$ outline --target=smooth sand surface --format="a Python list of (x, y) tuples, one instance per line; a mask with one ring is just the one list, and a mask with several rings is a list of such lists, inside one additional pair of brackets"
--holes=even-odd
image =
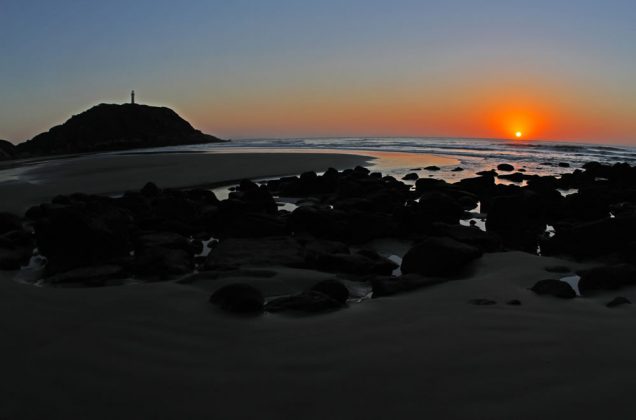
[(33, 205), (48, 201), (56, 195), (78, 192), (97, 194), (117, 194), (128, 190), (139, 189), (150, 180), (163, 188), (178, 188), (216, 184), (248, 178), (259, 178), (298, 174), (305, 171), (323, 171), (330, 167), (343, 169), (365, 164), (373, 158), (351, 154), (309, 153), (154, 153), (139, 154), (100, 154), (51, 160), (21, 167), (0, 170), (0, 211), (8, 211), (20, 214)]
[[(389, 298), (365, 301), (326, 315), (299, 317), (269, 314), (253, 318), (237, 318), (220, 313), (207, 302), (213, 282), (182, 284), (172, 282), (89, 289), (46, 289), (13, 282), (7, 272), (0, 279), (0, 373), (0, 419), (204, 419), (300, 418), (305, 419), (568, 419), (629, 418), (635, 409), (633, 363), (636, 352), (634, 308), (630, 305), (608, 310), (603, 304), (616, 294), (566, 301), (535, 295), (526, 289), (540, 279), (554, 277), (543, 269), (554, 264), (576, 267), (573, 263), (516, 252), (487, 254), (477, 263), (472, 277)], [(279, 278), (262, 280), (269, 287), (291, 282), (298, 273), (277, 269)], [(474, 298), (490, 298), (500, 302), (493, 306), (474, 306), (466, 302)], [(508, 299), (521, 299), (523, 306), (504, 305)], [(619, 293), (633, 299), (634, 290)]]

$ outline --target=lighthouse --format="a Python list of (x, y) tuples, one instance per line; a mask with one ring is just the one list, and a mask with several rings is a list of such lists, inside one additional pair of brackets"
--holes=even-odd
[(133, 89), (131, 92), (131, 104), (135, 104), (135, 92)]

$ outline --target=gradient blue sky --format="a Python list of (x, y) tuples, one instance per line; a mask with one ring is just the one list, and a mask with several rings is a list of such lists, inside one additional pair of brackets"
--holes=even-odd
[(278, 0), (230, 1), (25, 1), (1, 0), (0, 11), (0, 138), (20, 142), (97, 103), (127, 101), (130, 89), (135, 89), (141, 102), (172, 107), (201, 130), (224, 137), (353, 135), (431, 135), (488, 137), (505, 137), (518, 128), (535, 138), (625, 143), (636, 143), (636, 1), (514, 1), (405, 1), (342, 0), (302, 1)]

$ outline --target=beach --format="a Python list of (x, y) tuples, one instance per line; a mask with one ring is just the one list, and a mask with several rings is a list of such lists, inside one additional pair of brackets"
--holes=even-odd
[[(482, 418), (487, 419), (598, 418), (609, 413), (625, 413), (634, 409), (630, 396), (633, 380), (629, 368), (636, 344), (629, 336), (635, 325), (631, 307), (609, 312), (602, 299), (564, 301), (536, 296), (526, 288), (547, 274), (544, 266), (572, 263), (514, 252), (485, 255), (472, 277), (396, 297), (351, 304), (347, 310), (310, 317), (267, 316), (240, 319), (214, 310), (207, 302), (209, 291), (196, 286), (167, 282), (120, 287), (61, 289), (39, 288), (10, 281), (5, 273), (0, 284), (0, 322), (4, 336), (2, 344), (2, 416), (7, 419), (46, 418), (218, 418), (293, 417), (312, 419), (333, 418)], [(471, 306), (467, 300), (482, 297), (498, 299), (498, 306)], [(523, 306), (507, 306), (504, 301), (515, 298), (523, 301)]]
[[(458, 277), (411, 292), (374, 300), (362, 293), (341, 310), (314, 315), (264, 314), (257, 316), (239, 316), (226, 313), (207, 302), (211, 294), (226, 284), (241, 283), (259, 287), (268, 298), (302, 292), (318, 281), (342, 277), (317, 270), (268, 265), (249, 265), (219, 276), (201, 273), (160, 282), (142, 282), (110, 287), (35, 287), (10, 271), (0, 272), (0, 329), (4, 334), (1, 347), (0, 419), (66, 418), (280, 418), (405, 418), (482, 419), (598, 418), (609, 413), (620, 415), (632, 411), (630, 361), (636, 346), (629, 333), (636, 325), (631, 304), (610, 310), (604, 305), (619, 292), (568, 300), (540, 296), (529, 290), (537, 281), (555, 277), (552, 266), (569, 273), (594, 265), (516, 251), (486, 253)], [(216, 186), (244, 178), (263, 178), (371, 164), (371, 157), (343, 153), (289, 154), (285, 153), (173, 154), (97, 155), (36, 166), (21, 174), (21, 179), (0, 185), (3, 196), (13, 197), (3, 210), (19, 211), (58, 195), (79, 191), (96, 194), (117, 195), (151, 181), (163, 187)], [(410, 243), (391, 251), (402, 259)], [(621, 290), (619, 295), (636, 300), (633, 289)], [(478, 298), (493, 302), (487, 306), (469, 303)], [(518, 299), (521, 305), (507, 304)]]
[(81, 192), (90, 194), (117, 195), (129, 190), (141, 188), (144, 184), (151, 181), (165, 188), (179, 188), (203, 186), (217, 186), (246, 179), (291, 175), (306, 171), (321, 171), (331, 166), (342, 169), (366, 163), (370, 159), (364, 156), (349, 154), (305, 153), (186, 153), (98, 154), (45, 161), (24, 167), (17, 166), (8, 171), (19, 173), (13, 176), (5, 175), (6, 181), (0, 183), (0, 194), (4, 197), (12, 197), (0, 204), (0, 210), (22, 213), (30, 206), (50, 200), (57, 195)]

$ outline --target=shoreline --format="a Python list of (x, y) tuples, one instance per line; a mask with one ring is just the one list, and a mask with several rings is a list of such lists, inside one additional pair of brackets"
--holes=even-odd
[(178, 151), (124, 152), (61, 156), (55, 158), (23, 162), (19, 165), (0, 169), (0, 195), (13, 198), (0, 204), (0, 210), (21, 214), (33, 205), (49, 201), (57, 195), (66, 195), (78, 192), (101, 195), (114, 195), (140, 188), (148, 182), (153, 182), (162, 188), (184, 189), (189, 188), (216, 188), (237, 183), (244, 179), (260, 179), (287, 176), (295, 176), (308, 171), (322, 172), (332, 167), (338, 170), (381, 163), (379, 170), (402, 167), (409, 164), (433, 164), (451, 166), (459, 163), (457, 159), (436, 155), (417, 153), (385, 152), (358, 150), (325, 150), (277, 149), (268, 150), (224, 148), (210, 152), (196, 151)]
[(55, 196), (80, 192), (88, 194), (109, 195), (120, 194), (126, 191), (140, 188), (148, 182), (153, 182), (163, 188), (215, 188), (245, 179), (294, 175), (307, 171), (323, 171), (331, 166), (340, 169), (367, 164), (372, 157), (350, 154), (274, 153), (266, 154), (244, 153), (195, 153), (172, 154), (134, 154), (130, 155), (104, 154), (66, 158), (20, 167), (20, 178), (0, 182), (0, 195), (13, 198), (0, 204), (0, 210), (21, 214), (31, 206), (51, 200)]
[[(595, 290), (588, 282), (584, 294), (560, 296), (566, 278), (605, 265), (593, 255), (576, 262), (572, 253), (558, 254), (571, 243), (546, 240), (546, 256), (533, 255), (508, 222), (535, 230), (535, 221), (565, 220), (562, 213), (525, 214), (528, 205), (567, 210), (569, 216), (580, 214), (586, 207), (572, 207), (554, 188), (598, 184), (598, 175), (607, 175), (606, 189), (623, 193), (623, 183), (611, 184), (632, 168), (592, 166), (562, 179), (521, 174), (536, 185), (499, 185), (491, 172), (452, 184), (432, 177), (451, 168), (417, 169), (423, 175), (413, 185), (373, 172), (383, 157), (346, 154), (276, 153), (224, 153), (103, 155), (56, 161), (29, 168), (15, 188), (31, 188), (12, 203), (44, 202), (43, 194), (98, 193), (118, 188), (133, 191), (125, 197), (60, 197), (54, 206), (36, 208), (29, 216), (36, 233), (38, 256), (44, 255), (48, 261), (33, 278), (47, 279), (52, 287), (36, 287), (20, 280), (21, 271), (0, 271), (0, 325), (6, 336), (0, 348), (0, 364), (7, 379), (1, 386), (0, 418), (204, 418), (211, 413), (226, 419), (293, 415), (305, 418), (379, 418), (396, 417), (468, 418), (476, 412), (489, 419), (536, 418), (549, 413), (562, 417), (596, 418), (607, 412), (608, 401), (598, 397), (599, 390), (614, 386), (611, 402), (631, 409), (629, 364), (636, 346), (624, 333), (634, 328), (632, 304), (609, 309), (610, 298), (636, 301), (636, 288)], [(349, 169), (268, 181), (266, 185), (243, 182), (230, 198), (219, 201), (208, 191), (168, 191), (162, 188), (190, 188), (204, 178), (225, 185), (243, 178), (263, 178), (323, 169), (329, 166)], [(211, 299), (227, 285), (255, 288), (263, 299), (257, 316), (237, 315)], [(280, 308), (326, 281), (342, 285), (349, 295), (341, 303), (319, 289), (313, 296), (332, 306), (320, 310)], [(459, 224), (477, 202), (487, 207), (486, 231)], [(274, 197), (304, 197), (306, 203), (290, 213), (278, 210)], [(534, 288), (543, 281), (563, 283), (554, 296), (544, 296)], [(28, 232), (19, 232), (25, 225), (7, 218), (17, 248)], [(601, 213), (599, 223), (613, 226), (626, 218), (604, 219)], [(408, 162), (393, 153), (381, 164)], [(0, 192), (14, 198), (7, 186), (4, 182)], [(372, 163), (372, 170), (350, 167)], [(516, 201), (501, 200), (501, 192)], [(600, 337), (609, 345), (594, 345)]]

